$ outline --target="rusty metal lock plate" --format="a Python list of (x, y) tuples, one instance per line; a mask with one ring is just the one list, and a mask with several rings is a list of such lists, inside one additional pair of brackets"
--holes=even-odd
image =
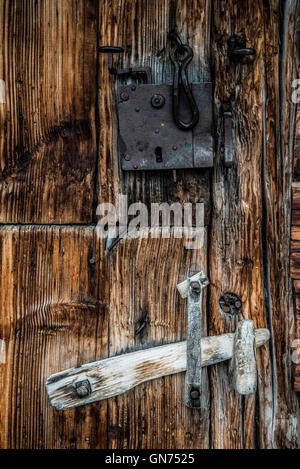
[[(200, 120), (193, 130), (185, 131), (177, 127), (173, 120), (172, 107), (172, 85), (154, 85), (152, 84), (119, 86), (117, 93), (117, 101), (119, 124), (119, 147), (121, 166), (123, 170), (152, 170), (198, 168), (207, 168), (213, 166), (213, 138), (212, 83), (197, 83), (192, 85), (192, 90), (200, 112)], [(182, 120), (190, 120), (189, 106), (183, 93), (180, 103)]]

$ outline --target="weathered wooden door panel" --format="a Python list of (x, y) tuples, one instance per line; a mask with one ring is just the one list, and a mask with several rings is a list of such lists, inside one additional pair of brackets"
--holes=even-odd
[(5, 81), (6, 93), (6, 104), (1, 104), (0, 157), (1, 165), (0, 192), (1, 196), (0, 223), (87, 223), (93, 221), (94, 179), (96, 163), (96, 123), (97, 69), (97, 44), (98, 4), (93, 1), (54, 0), (50, 2), (30, 0), (7, 1), (2, 0), (0, 4), (0, 19), (2, 27), (2, 51), (0, 62), (0, 78)]
[[(295, 36), (295, 21), (299, 12), (299, 1), (175, 0), (32, 1), (2, 2), (4, 58), (0, 63), (0, 70), (6, 83), (7, 103), (0, 104), (1, 126), (0, 146), (2, 167), (0, 222), (50, 225), (25, 227), (6, 225), (0, 231), (1, 249), (0, 322), (1, 358), (0, 435), (1, 448), (289, 448), (298, 446), (298, 399), (292, 388), (291, 342), (294, 337), (291, 286), (288, 269), (292, 151), (295, 111), (291, 98), (291, 82), (297, 75)], [(213, 365), (204, 374), (201, 411), (188, 409), (184, 402), (184, 374), (179, 374), (146, 383), (121, 396), (73, 410), (59, 412), (50, 407), (44, 385), (50, 374), (91, 361), (118, 354), (182, 340), (186, 338), (186, 305), (176, 292), (176, 284), (188, 276), (189, 270), (206, 269), (211, 281), (203, 323), (203, 334), (216, 335), (234, 331), (238, 319), (253, 319), (256, 327), (268, 327), (271, 332), (271, 342), (257, 351), (258, 390), (255, 395), (240, 397), (230, 387), (228, 363)], [(189, 70), (190, 81), (214, 81), (215, 169), (123, 173), (118, 166), (115, 82), (108, 72), (107, 56), (97, 53), (97, 44), (123, 46), (126, 52), (118, 60), (122, 66), (151, 65), (154, 83), (172, 83), (172, 68), (169, 60), (167, 34), (175, 25), (182, 38), (194, 49), (194, 58)], [(207, 233), (201, 250), (186, 250), (182, 239), (158, 237), (148, 239), (127, 237), (116, 244), (99, 238), (95, 227), (97, 203), (110, 202), (117, 204), (119, 193), (128, 195), (128, 203), (143, 202), (149, 207), (152, 202), (204, 202)], [(230, 169), (224, 168), (221, 103), (229, 100), (233, 102), (235, 165)], [(233, 65), (228, 61), (226, 40), (233, 34), (244, 34), (250, 47), (257, 49), (252, 65)], [(219, 299), (226, 290), (241, 297), (243, 308), (238, 318), (220, 312)], [(86, 226), (49, 226), (52, 224), (82, 224)]]

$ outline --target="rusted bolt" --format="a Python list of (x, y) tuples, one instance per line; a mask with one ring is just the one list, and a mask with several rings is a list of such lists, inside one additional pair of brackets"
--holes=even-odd
[(201, 287), (199, 282), (197, 281), (192, 281), (190, 285), (192, 290), (196, 292), (200, 292)]
[(194, 390), (191, 391), (190, 395), (192, 399), (198, 399), (200, 396), (200, 394), (199, 390), (194, 389)]
[(123, 101), (127, 101), (129, 98), (129, 97), (128, 93), (124, 92), (123, 91), (120, 95), (121, 100)]
[(242, 306), (242, 302), (240, 298), (235, 294), (230, 292), (224, 292), (219, 301), (219, 305), (221, 312), (226, 313), (233, 315), (240, 313)]
[(165, 97), (159, 94), (156, 94), (152, 96), (151, 101), (151, 105), (155, 108), (159, 108), (163, 107), (165, 103)]
[(91, 385), (88, 379), (84, 379), (86, 380), (83, 380), (75, 382), (74, 387), (78, 397), (81, 398), (82, 398), (86, 397), (92, 393)]

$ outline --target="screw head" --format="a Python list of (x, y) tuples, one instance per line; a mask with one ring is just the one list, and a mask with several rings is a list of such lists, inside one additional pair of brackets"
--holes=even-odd
[(177, 145), (173, 146), (173, 150), (176, 151), (177, 150), (177, 146), (175, 146)]
[(240, 309), (242, 305), (242, 302), (239, 300), (238, 299), (235, 303), (235, 307), (238, 309)]
[(198, 399), (200, 397), (200, 393), (199, 390), (194, 389), (194, 391), (193, 389), (190, 393), (191, 398), (194, 399)]
[(137, 167), (139, 166), (135, 165), (133, 166), (134, 170), (137, 170), (139, 168)]
[(120, 95), (121, 100), (124, 101), (128, 101), (129, 97), (128, 93), (126, 92), (122, 92)]
[(165, 103), (165, 97), (159, 94), (156, 94), (152, 96), (151, 101), (151, 105), (155, 108), (159, 108), (163, 107)]
[(84, 380), (83, 380), (75, 382), (74, 387), (78, 397), (81, 398), (82, 398), (86, 397), (92, 393), (91, 385), (88, 379)]
[(138, 107), (136, 107), (135, 110), (136, 112), (140, 112), (140, 108)]

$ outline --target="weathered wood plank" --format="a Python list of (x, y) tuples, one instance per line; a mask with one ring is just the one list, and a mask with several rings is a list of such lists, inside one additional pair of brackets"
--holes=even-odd
[[(147, 381), (186, 371), (187, 367), (187, 342), (180, 342), (172, 344), (161, 346), (113, 357), (100, 361), (91, 363), (57, 373), (48, 378), (46, 385), (51, 403), (58, 411), (89, 404), (93, 402), (110, 398), (122, 394)], [(236, 340), (235, 334), (226, 334), (216, 337), (206, 337), (201, 339), (201, 366), (205, 367), (234, 357), (236, 350), (234, 344)], [(259, 329), (253, 332), (253, 346), (259, 347), (265, 344), (269, 339), (270, 335), (268, 329)], [(76, 383), (81, 383), (88, 380), (91, 393), (86, 396), (78, 397), (74, 391)], [(253, 384), (248, 381), (247, 386), (243, 386), (243, 392), (253, 392)], [(240, 371), (238, 387), (241, 391), (241, 381), (245, 379)], [(246, 369), (246, 377), (250, 376)]]
[[(195, 267), (198, 272), (200, 263), (206, 263), (204, 252), (184, 254), (184, 247), (175, 240), (158, 239), (147, 241), (124, 241), (112, 250), (110, 261), (114, 279), (111, 295), (112, 300), (110, 320), (110, 355), (138, 348), (182, 339), (186, 331), (185, 305), (179, 306), (173, 290), (178, 280), (185, 280), (189, 267)], [(102, 2), (99, 9), (100, 44), (109, 43), (125, 47), (125, 53), (119, 60), (120, 65), (150, 65), (153, 69), (153, 83), (172, 83), (172, 69), (167, 46), (167, 36), (172, 19), (177, 12), (177, 25), (183, 41), (188, 41), (196, 49), (195, 58), (189, 69), (190, 78), (203, 81), (208, 79), (210, 40), (210, 16), (211, 2), (207, 0), (196, 1), (182, 0), (177, 2), (161, 0), (150, 1), (120, 0), (114, 2)], [(110, 418), (108, 436), (108, 446), (112, 448), (166, 448), (170, 447), (189, 448), (209, 446), (209, 393), (207, 376), (203, 377), (203, 417), (200, 423), (198, 414), (189, 413), (182, 403), (174, 402), (174, 389), (184, 387), (184, 375), (177, 375), (150, 383), (108, 403)], [(128, 194), (128, 203), (142, 201), (149, 207), (152, 202), (205, 202), (205, 224), (209, 222), (210, 210), (209, 171), (128, 172), (120, 173), (118, 166), (116, 113), (114, 107), (114, 83), (107, 73), (107, 57), (100, 57), (99, 67), (101, 71), (99, 99), (99, 116), (105, 116), (107, 126), (101, 129), (98, 183), (98, 202), (116, 201), (117, 192)], [(176, 310), (181, 311), (176, 319), (171, 317), (170, 303), (176, 304)], [(203, 331), (206, 327), (206, 317), (204, 317)], [(136, 258), (136, 251), (141, 255), (141, 259)], [(172, 266), (167, 267), (173, 255)], [(121, 271), (125, 274), (121, 277), (116, 273)], [(137, 429), (143, 421), (142, 431)]]
[(295, 324), (295, 341), (293, 344), (293, 355), (294, 367), (293, 371), (294, 389), (296, 392), (300, 392), (300, 335), (300, 285), (297, 289), (296, 285), (295, 291), (294, 302)]
[[(162, 237), (162, 229), (157, 239), (147, 238), (124, 238), (110, 253), (111, 290), (109, 322), (110, 340), (109, 355), (113, 356), (122, 353), (179, 341), (186, 337), (187, 329), (187, 313), (186, 300), (180, 298), (176, 285), (187, 278), (191, 272), (195, 273), (206, 268), (206, 238), (202, 250), (185, 250), (183, 239), (175, 239), (173, 230), (169, 239)], [(208, 419), (209, 399), (207, 372), (202, 370), (202, 420), (199, 415), (199, 411), (186, 408), (184, 398), (185, 374), (178, 374), (147, 383), (125, 394), (109, 401), (108, 406), (110, 418), (109, 427), (109, 446), (113, 448), (164, 448), (209, 447)], [(204, 311), (202, 329), (206, 337), (206, 315)], [(135, 432), (138, 422), (143, 422), (143, 431)]]
[(107, 408), (105, 403), (70, 411), (62, 415), (51, 409), (45, 387), (47, 376), (57, 371), (107, 356), (108, 347), (107, 340), (107, 274), (103, 271), (102, 244), (96, 237), (94, 228), (24, 227), (7, 227), (0, 228), (0, 260), (1, 264), (0, 287), (0, 338), (2, 342), (2, 350), (6, 350), (4, 363), (1, 364), (0, 425), (0, 448), (98, 448), (106, 445)]
[(296, 278), (294, 279), (300, 278), (300, 251), (295, 251), (294, 249), (291, 253), (290, 260), (290, 274), (291, 278)]
[(95, 113), (97, 85), (97, 2), (90, 0), (54, 0), (47, 2), (40, 0), (16, 1), (0, 0), (0, 19), (2, 26), (2, 39), (3, 53), (0, 58), (0, 77), (6, 82), (6, 104), (0, 107), (1, 126), (0, 131), (0, 223), (84, 223), (92, 221), (93, 205), (94, 174), (96, 163), (96, 134)]
[[(297, 108), (296, 118), (295, 137), (295, 141), (293, 155), (293, 181), (300, 181), (300, 107), (298, 103)], [(300, 206), (300, 187), (297, 187), (297, 198), (298, 206)], [(298, 36), (298, 42), (299, 40), (299, 34)], [(293, 189), (293, 194), (294, 192), (294, 187)]]
[[(294, 182), (292, 185), (292, 210), (300, 210), (300, 184)], [(300, 128), (299, 130), (299, 136), (300, 134)], [(295, 131), (297, 132), (297, 130)], [(295, 134), (297, 135), (297, 133)]]
[[(213, 198), (211, 241), (209, 255), (211, 288), (209, 333), (214, 335), (231, 331), (235, 326), (235, 319), (217, 311), (219, 299), (224, 291), (232, 292), (241, 298), (243, 305), (242, 318), (253, 320), (256, 328), (271, 325), (271, 350), (264, 349), (257, 352), (258, 378), (258, 393), (243, 400), (234, 393), (228, 393), (228, 370), (226, 364), (212, 369), (212, 446), (217, 448), (296, 447), (298, 438), (297, 419), (298, 406), (294, 395), (291, 391), (291, 363), (286, 356), (290, 343), (288, 311), (291, 295), (287, 273), (289, 256), (288, 247), (290, 187), (288, 177), (291, 172), (291, 131), (294, 127), (290, 89), (293, 76), (295, 2), (287, 2), (284, 9), (280, 10), (278, 1), (231, 1), (225, 4), (221, 0), (215, 4), (213, 22), (213, 68), (215, 72), (215, 97), (217, 110), (221, 102), (232, 99), (235, 119), (234, 143), (237, 163), (234, 168), (227, 170), (223, 167), (220, 138), (212, 184)], [(226, 39), (232, 34), (245, 34), (248, 46), (256, 48), (256, 56), (252, 65), (229, 65), (226, 53)], [(277, 142), (281, 134), (282, 148)], [(234, 433), (227, 431), (234, 428)]]
[[(264, 26), (262, 6), (260, 2), (246, 1), (242, 2), (232, 1), (225, 3), (220, 0), (215, 3), (213, 19), (213, 67), (216, 81), (215, 98), (217, 109), (217, 117), (221, 115), (220, 103), (232, 100), (235, 125), (234, 140), (236, 165), (231, 169), (225, 169), (221, 150), (222, 138), (220, 138), (213, 176), (212, 191), (213, 198), (212, 225), (209, 254), (211, 287), (209, 332), (213, 335), (234, 331), (236, 326), (236, 318), (220, 312), (218, 305), (220, 297), (227, 291), (234, 293), (240, 298), (243, 304), (242, 318), (253, 319), (256, 327), (266, 327), (261, 266), (261, 250), (260, 245), (261, 231), (260, 159), (262, 144), (262, 108), (261, 99), (263, 86), (262, 79), (262, 64), (264, 48), (263, 30)], [(212, 391), (212, 448), (254, 448), (255, 410), (255, 399), (252, 395), (246, 399), (243, 407), (241, 397), (230, 389), (230, 378), (228, 365), (224, 364), (219, 367), (212, 367), (211, 373)], [(227, 55), (227, 39), (233, 34), (242, 34), (246, 36), (248, 46), (256, 48), (256, 56), (253, 64), (244, 66), (230, 64)], [(259, 400), (261, 406), (265, 406), (264, 413), (271, 414), (272, 409), (267, 407), (272, 398), (271, 389), (271, 377), (262, 366), (258, 354), (258, 363), (260, 380), (266, 386), (264, 403)], [(269, 361), (268, 350), (263, 351), (265, 363)], [(271, 437), (266, 437), (264, 443), (267, 447), (271, 442)], [(222, 130), (220, 117), (218, 121), (220, 137)], [(261, 426), (268, 425), (260, 421)]]

